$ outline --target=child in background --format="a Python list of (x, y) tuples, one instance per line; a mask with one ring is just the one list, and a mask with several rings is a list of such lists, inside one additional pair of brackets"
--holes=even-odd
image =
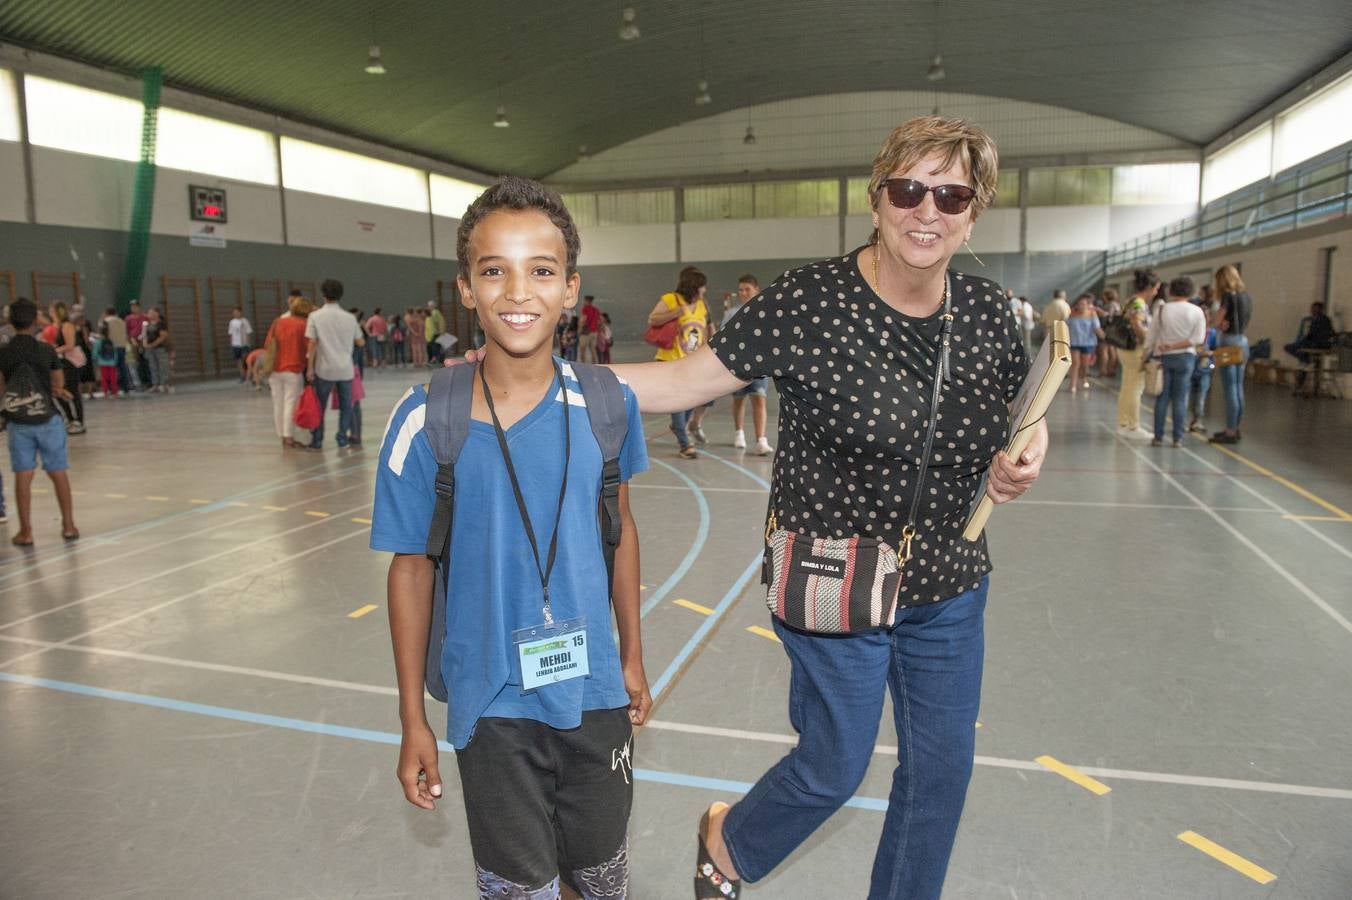
[(93, 351), (94, 361), (98, 369), (101, 393), (94, 396), (98, 397), (114, 398), (118, 396), (118, 372), (117, 349), (109, 335), (109, 324), (105, 321), (100, 324)]
[(1215, 366), (1213, 357), (1218, 341), (1218, 330), (1213, 326), (1208, 326), (1204, 346), (1198, 348), (1196, 366), (1193, 372), (1190, 387), (1189, 404), (1190, 420), (1187, 430), (1191, 432), (1206, 433), (1205, 417), (1207, 412), (1209, 389)]
[(1100, 339), (1105, 335), (1100, 325), (1100, 321), (1092, 305), (1093, 294), (1082, 294), (1077, 299), (1070, 315), (1066, 320), (1069, 334), (1072, 362), (1069, 376), (1070, 390), (1073, 395), (1081, 386), (1087, 390), (1091, 385), (1087, 379), (1089, 365), (1092, 361)]
[(601, 313), (602, 323), (601, 329), (597, 339), (598, 362), (602, 364), (609, 364), (611, 360), (611, 349), (613, 345), (613, 333), (609, 313)]

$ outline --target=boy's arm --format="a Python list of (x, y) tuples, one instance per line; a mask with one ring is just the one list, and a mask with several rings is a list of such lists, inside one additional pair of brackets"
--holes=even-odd
[(620, 486), (619, 501), (621, 524), (621, 539), (615, 557), (615, 574), (612, 592), (612, 599), (619, 638), (621, 664), (626, 689), (630, 697), (629, 714), (632, 725), (643, 725), (653, 703), (650, 693), (643, 664), (640, 624), (639, 584), (640, 560), (637, 529), (629, 507), (629, 487), (627, 483)]
[(423, 696), (426, 657), (435, 571), (434, 562), (421, 554), (395, 554), (390, 565), (387, 582), (389, 617), (398, 686), (402, 739), (397, 775), (408, 801), (419, 808), (435, 809), (434, 799), (442, 795), (442, 787), (437, 758), (438, 747), (435, 735), (427, 721)]

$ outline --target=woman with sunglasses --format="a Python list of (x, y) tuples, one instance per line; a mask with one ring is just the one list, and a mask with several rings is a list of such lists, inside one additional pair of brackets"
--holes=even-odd
[[(1021, 495), (1037, 477), (1048, 442), (1043, 423), (1018, 461), (1002, 454), (1012, 402), (1028, 368), (1019, 327), (997, 283), (947, 268), (996, 192), (997, 152), (988, 134), (960, 119), (929, 116), (909, 120), (890, 135), (874, 160), (868, 191), (875, 231), (867, 244), (847, 254), (789, 271), (755, 297), (706, 346), (675, 362), (615, 366), (648, 412), (692, 409), (764, 375), (774, 377), (781, 405), (770, 495), (779, 527), (819, 538), (868, 536), (899, 547), (925, 443), (946, 301), (951, 307), (951, 350), (910, 559), (904, 566), (894, 627), (846, 635), (810, 634), (771, 620), (791, 663), (789, 710), (799, 743), (734, 806), (716, 803), (700, 819), (695, 897), (738, 900), (742, 882), (767, 876), (856, 792), (872, 758), (887, 690), (891, 690), (899, 756), (873, 868), (869, 898), (939, 898), (971, 772), (984, 651), (983, 618), (990, 565), (984, 537), (969, 543), (960, 536), (970, 507), (982, 489), (998, 504)], [(859, 896), (862, 886), (842, 871), (830, 896)]]

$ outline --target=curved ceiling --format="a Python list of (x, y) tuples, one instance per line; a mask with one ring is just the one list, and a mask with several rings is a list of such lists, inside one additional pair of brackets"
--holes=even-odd
[[(548, 175), (575, 161), (579, 144), (595, 152), (718, 111), (819, 94), (932, 88), (924, 74), (937, 47), (948, 76), (937, 85), (944, 91), (1009, 98), (1078, 110), (1201, 145), (1348, 51), (1352, 8), (1345, 0), (1309, 0), (1275, 5), (1267, 0), (1017, 0), (612, 0), (606, 3), (547, 0), (343, 0), (192, 2), (181, 0), (8, 0), (0, 6), (0, 40), (125, 71), (162, 66), (166, 83), (487, 172)], [(623, 5), (636, 7), (642, 38), (625, 43), (616, 35)], [(381, 45), (388, 74), (364, 74), (368, 43)], [(714, 104), (693, 104), (699, 78), (707, 78)], [(493, 128), (498, 105), (506, 105), (511, 128)]]

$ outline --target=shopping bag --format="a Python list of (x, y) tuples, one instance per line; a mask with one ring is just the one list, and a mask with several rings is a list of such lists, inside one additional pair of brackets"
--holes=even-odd
[(295, 425), (303, 429), (312, 431), (319, 426), (322, 421), (323, 412), (315, 390), (312, 385), (307, 385), (304, 389), (297, 404), (293, 420)]

